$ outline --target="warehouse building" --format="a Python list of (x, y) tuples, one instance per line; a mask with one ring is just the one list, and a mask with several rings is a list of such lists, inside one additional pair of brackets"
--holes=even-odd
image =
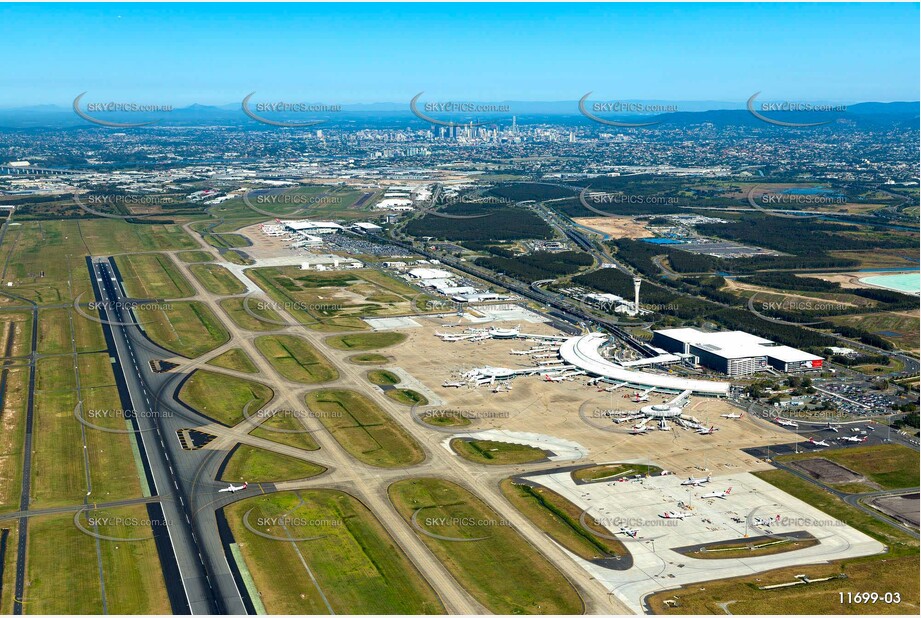
[(771, 368), (784, 372), (792, 372), (819, 369), (823, 366), (823, 358), (788, 346), (778, 345), (770, 340), (740, 331), (706, 332), (691, 328), (679, 328), (653, 331), (653, 344), (671, 352), (692, 355), (697, 358), (697, 363), (708, 368), (733, 376), (741, 376), (748, 375)]

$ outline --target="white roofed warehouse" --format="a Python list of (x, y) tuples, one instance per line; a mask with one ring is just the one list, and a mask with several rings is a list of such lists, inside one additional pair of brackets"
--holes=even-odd
[(740, 331), (706, 332), (691, 328), (678, 328), (653, 331), (653, 344), (671, 352), (695, 355), (701, 365), (731, 376), (747, 375), (770, 368), (785, 372), (812, 370), (822, 368), (824, 358), (788, 346), (778, 345), (770, 340)]

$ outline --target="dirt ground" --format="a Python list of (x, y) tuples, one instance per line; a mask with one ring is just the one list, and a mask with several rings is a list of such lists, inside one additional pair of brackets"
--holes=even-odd
[(573, 219), (576, 223), (616, 238), (626, 238), (635, 239), (652, 237), (653, 234), (647, 231), (643, 223), (636, 221), (631, 217), (616, 216), (610, 217), (582, 217)]
[[(667, 401), (675, 395), (650, 394), (648, 402), (636, 403), (623, 396), (634, 394), (628, 389), (606, 393), (587, 385), (588, 377), (577, 377), (571, 382), (546, 382), (535, 376), (519, 376), (510, 381), (512, 391), (493, 393), (493, 386), (450, 388), (441, 387), (443, 382), (458, 379), (461, 373), (475, 367), (488, 365), (513, 369), (532, 367), (535, 361), (526, 356), (510, 355), (511, 350), (525, 350), (537, 344), (522, 340), (499, 340), (444, 342), (434, 332), (463, 332), (463, 327), (445, 328), (445, 323), (456, 323), (456, 319), (416, 318), (422, 327), (401, 330), (409, 336), (403, 343), (385, 350), (386, 354), (394, 358), (393, 364), (414, 376), (443, 400), (429, 405), (483, 415), (463, 430), (498, 429), (540, 433), (577, 442), (589, 451), (589, 457), (580, 463), (646, 460), (685, 477), (707, 469), (715, 474), (766, 469), (771, 467), (740, 450), (747, 447), (788, 442), (789, 438), (772, 425), (744, 417), (736, 420), (724, 419), (719, 415), (739, 411), (723, 400), (693, 397), (684, 412), (703, 423), (717, 426), (717, 433), (705, 436), (679, 428), (669, 431), (651, 431), (644, 435), (629, 435), (626, 425), (618, 427), (599, 414), (606, 409), (637, 410), (646, 405)], [(522, 332), (538, 334), (560, 334), (547, 324), (522, 324)], [(511, 323), (492, 323), (484, 326), (512, 327)]]

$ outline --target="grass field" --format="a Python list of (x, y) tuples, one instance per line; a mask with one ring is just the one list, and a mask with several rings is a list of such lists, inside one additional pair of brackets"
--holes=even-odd
[(243, 410), (250, 401), (249, 414), (255, 414), (273, 398), (273, 391), (261, 383), (198, 369), (183, 384), (178, 396), (181, 401), (206, 416), (228, 426), (236, 425), (244, 419)]
[(429, 403), (427, 398), (421, 394), (413, 390), (407, 389), (392, 389), (385, 392), (386, 396), (403, 405), (409, 406), (418, 405), (423, 406)]
[(919, 337), (921, 337), (921, 320), (916, 312), (902, 311), (898, 312), (884, 312), (865, 314), (841, 316), (829, 318), (829, 322), (851, 326), (877, 334), (890, 342), (899, 349), (917, 353), (919, 346)]
[(331, 347), (342, 350), (353, 351), (364, 351), (378, 349), (391, 346), (406, 340), (406, 335), (402, 333), (390, 332), (385, 331), (381, 332), (359, 333), (330, 336), (325, 339), (325, 343)]
[(290, 380), (306, 384), (314, 384), (329, 381), (338, 378), (338, 372), (328, 360), (324, 357), (305, 339), (291, 335), (265, 335), (255, 338), (255, 345), (260, 352), (273, 366), (281, 375)]
[(388, 494), (395, 507), (408, 522), (418, 510), (416, 522), (422, 529), (435, 534), (455, 538), (485, 538), (479, 541), (461, 542), (442, 540), (417, 532), (419, 537), (467, 591), (490, 611), (497, 614), (575, 614), (584, 612), (583, 603), (577, 592), (552, 564), (481, 500), (463, 488), (446, 480), (431, 478), (419, 478), (395, 482), (389, 487)]
[(171, 302), (156, 311), (144, 311), (140, 319), (143, 329), (153, 342), (167, 350), (188, 358), (194, 358), (214, 349), (228, 341), (230, 337), (229, 333), (207, 305), (198, 301), (190, 302)]
[(757, 542), (743, 542), (731, 544), (718, 544), (702, 547), (695, 551), (683, 553), (689, 557), (697, 559), (720, 559), (749, 558), (776, 554), (808, 548), (819, 544), (818, 539), (768, 539)]
[(177, 253), (176, 256), (185, 263), (193, 263), (210, 262), (214, 260), (214, 258), (212, 254), (206, 251), (195, 250), (197, 251), (185, 251)]
[(222, 257), (232, 264), (241, 265), (250, 265), (256, 263), (252, 259), (247, 257), (241, 252), (234, 250), (227, 250), (222, 252)]
[(323, 389), (306, 394), (306, 403), (341, 446), (357, 459), (367, 464), (382, 467), (399, 467), (413, 465), (425, 459), (423, 450), (410, 435), (373, 402), (357, 392), (343, 389)]
[[(376, 518), (361, 502), (342, 492), (326, 488), (253, 497), (233, 504), (224, 509), (227, 519), (268, 612), (274, 614), (330, 614), (330, 607), (336, 614), (439, 614), (445, 611), (437, 596)], [(255, 507), (248, 521), (255, 522), (260, 518), (272, 525), (285, 512), (289, 519), (312, 523), (317, 525), (260, 526), (262, 532), (286, 538), (286, 530), (295, 538), (321, 536), (318, 540), (293, 543), (262, 538), (247, 530), (243, 523), (244, 513)], [(301, 554), (311, 573), (305, 569), (297, 552)]]
[[(801, 566), (780, 569), (752, 576), (694, 584), (681, 589), (661, 592), (646, 598), (655, 614), (724, 614), (722, 603), (732, 602), (726, 609), (737, 615), (827, 615), (916, 614), (919, 600), (918, 592), (919, 584), (917, 558), (904, 557), (888, 559), (873, 557), (823, 565)], [(840, 591), (849, 592), (898, 592), (901, 596), (901, 604), (856, 604), (840, 603)], [(842, 575), (846, 576), (846, 580), (835, 580), (772, 590), (759, 590), (757, 587), (793, 581), (797, 575), (805, 575), (813, 579)], [(667, 608), (664, 604), (665, 599), (677, 600), (677, 606)]]
[(908, 447), (896, 444), (882, 444), (869, 446), (855, 446), (845, 449), (822, 450), (821, 454), (807, 453), (796, 455), (788, 455), (777, 457), (778, 461), (785, 462), (819, 457), (838, 463), (864, 476), (884, 489), (897, 489), (917, 486), (921, 469), (917, 453)]
[(382, 370), (372, 370), (367, 372), (367, 378), (372, 384), (379, 385), (394, 385), (400, 383), (400, 377), (390, 371)]
[[(580, 524), (581, 509), (555, 492), (545, 488), (516, 483), (511, 479), (506, 479), (499, 484), (503, 495), (524, 515), (559, 544), (585, 560), (592, 560), (627, 555), (626, 547), (619, 541), (592, 534)], [(618, 531), (608, 529), (600, 525), (591, 517), (585, 517), (586, 524), (603, 535), (614, 536)]]
[(148, 298), (171, 299), (188, 297), (194, 294), (191, 284), (186, 279), (171, 260), (168, 255), (155, 253), (118, 255), (115, 259), (126, 291), (129, 296), (136, 298)]
[(217, 264), (209, 264), (193, 264), (189, 267), (192, 273), (207, 290), (213, 294), (220, 295), (232, 295), (241, 294), (246, 291), (246, 286), (226, 268)]
[(308, 478), (323, 473), (327, 469), (320, 465), (263, 449), (241, 444), (236, 448), (225, 466), (221, 475), (221, 480), (227, 482), (238, 482), (269, 483)]
[(257, 373), (258, 369), (248, 355), (240, 348), (233, 348), (210, 360), (207, 364), (247, 373)]
[(362, 269), (344, 272), (326, 271), (303, 271), (296, 267), (267, 267), (248, 271), (249, 276), (275, 301), (283, 304), (295, 319), (309, 327), (320, 331), (353, 330), (366, 331), (370, 327), (361, 319), (367, 317), (382, 317), (410, 313), (411, 298), (418, 293), (411, 286), (379, 271)]
[[(22, 460), (25, 426), (26, 399), (29, 376), (27, 367), (2, 369), (8, 374), (5, 391), (0, 394), (0, 512), (18, 510), (22, 478)], [(13, 323), (14, 327), (12, 356), (17, 356), (28, 351), (30, 339), (31, 321), (26, 314), (2, 312), (0, 316), (0, 350), (6, 351), (9, 324)], [(6, 553), (10, 553), (9, 545)]]
[[(78, 400), (72, 357), (62, 356), (41, 359), (37, 362), (33, 443), (31, 501), (33, 508), (80, 503), (88, 490), (84, 454), (88, 460), (93, 493), (100, 500), (113, 500), (140, 496), (140, 486), (127, 435), (87, 430), (85, 452), (81, 423), (72, 415)], [(78, 364), (81, 377), (84, 415), (95, 424), (120, 429), (125, 428), (108, 354), (81, 355)]]
[(464, 459), (476, 463), (492, 465), (503, 465), (527, 463), (546, 459), (547, 455), (545, 451), (532, 446), (485, 440), (469, 440), (455, 439), (450, 442), (451, 449)]
[(236, 325), (247, 330), (261, 332), (278, 330), (284, 321), (279, 314), (264, 306), (260, 307), (258, 302), (252, 301), (247, 303), (247, 307), (256, 315), (266, 318), (267, 321), (260, 320), (247, 313), (243, 304), (243, 298), (232, 298), (222, 299), (219, 304)]
[(465, 427), (471, 425), (470, 419), (458, 412), (446, 410), (438, 410), (434, 411), (423, 411), (419, 416), (424, 423), (439, 427)]
[(598, 482), (607, 481), (626, 476), (634, 476), (638, 474), (647, 475), (657, 475), (661, 473), (662, 469), (654, 465), (610, 463), (586, 467), (575, 470), (571, 473), (571, 477), (577, 481), (588, 482)]
[(347, 357), (347, 360), (355, 364), (372, 365), (380, 365), (388, 363), (391, 359), (389, 357), (379, 354), (369, 353), (367, 354), (358, 354)]
[(93, 219), (94, 220), (28, 221), (9, 228), (0, 247), (0, 261), (8, 262), (3, 282), (11, 281), (15, 292), (40, 304), (71, 302), (80, 294), (93, 298), (84, 255), (109, 255), (127, 252), (153, 251), (195, 248), (196, 242), (178, 225), (135, 225), (115, 220)]
[[(102, 605), (102, 592), (97, 565), (96, 540), (78, 530), (73, 523), (73, 514), (36, 517), (30, 520), (27, 570), (27, 586), (24, 605), (26, 614), (98, 614)], [(125, 526), (99, 525), (100, 534), (145, 539), (131, 542), (98, 541), (108, 610), (114, 614), (165, 614), (171, 611), (156, 549), (147, 523), (129, 528)], [(103, 521), (118, 518), (145, 521), (148, 517), (145, 506), (133, 506), (94, 512), (92, 516)]]
[(264, 439), (306, 450), (317, 450), (319, 447), (310, 433), (304, 432), (304, 428), (299, 420), (288, 414), (276, 414), (266, 420), (250, 433), (255, 437)]
[(213, 234), (209, 233), (202, 236), (208, 244), (220, 249), (226, 248), (230, 249), (247, 247), (251, 244), (246, 237), (239, 234), (225, 233)]

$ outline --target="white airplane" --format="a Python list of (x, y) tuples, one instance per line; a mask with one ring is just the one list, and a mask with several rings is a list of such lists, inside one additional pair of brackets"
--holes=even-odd
[(697, 478), (689, 477), (686, 481), (682, 481), (680, 485), (687, 486), (685, 485), (696, 486), (700, 486), (706, 483), (711, 482), (711, 476), (709, 475), (705, 478)]
[(565, 376), (559, 375), (544, 374), (544, 381), (553, 382), (561, 382), (567, 379)]
[(728, 497), (731, 493), (732, 487), (730, 487), (724, 491), (716, 491), (700, 495), (701, 498), (719, 498), (724, 499)]
[(773, 420), (778, 424), (785, 427), (790, 427), (797, 428), (799, 424), (794, 421), (784, 419), (780, 417), (777, 417)]
[(442, 387), (449, 388), (462, 388), (465, 384), (464, 382), (456, 381), (446, 381), (442, 383)]
[(835, 426), (830, 423), (829, 422), (825, 428), (825, 429), (837, 433), (839, 432), (839, 429)]
[(822, 440), (817, 441), (812, 438), (811, 438), (807, 441), (814, 446), (819, 447), (826, 447), (830, 446), (826, 441)]
[(649, 398), (648, 397), (648, 392), (641, 394), (637, 392), (634, 393), (631, 398), (633, 402), (648, 402)]
[(733, 413), (723, 414), (721, 416), (722, 418), (733, 419), (739, 419), (743, 417), (744, 416), (744, 412), (742, 412), (738, 414)]
[(637, 537), (639, 529), (630, 529), (625, 527), (621, 527), (620, 530), (621, 533), (633, 538)]
[(755, 517), (753, 521), (754, 524), (760, 526), (770, 527), (774, 521), (770, 518), (766, 519), (758, 517)]
[(645, 426), (646, 425), (641, 426), (637, 425), (638, 426), (634, 426), (631, 430), (631, 434), (636, 435), (645, 434), (645, 432), (649, 430), (649, 427)]
[(228, 492), (233, 493), (243, 490), (247, 489), (248, 485), (245, 481), (242, 486), (236, 486), (232, 484), (225, 488), (218, 491), (218, 493)]
[(691, 513), (683, 512), (669, 511), (659, 515), (660, 518), (669, 519), (677, 519), (682, 520), (691, 515)]
[(716, 430), (717, 429), (713, 426), (708, 427), (710, 428), (699, 428), (696, 433), (700, 435), (709, 435), (713, 434)]
[(838, 439), (843, 442), (852, 443), (860, 443), (864, 442), (869, 438), (866, 436), (861, 437), (859, 436), (845, 436)]

